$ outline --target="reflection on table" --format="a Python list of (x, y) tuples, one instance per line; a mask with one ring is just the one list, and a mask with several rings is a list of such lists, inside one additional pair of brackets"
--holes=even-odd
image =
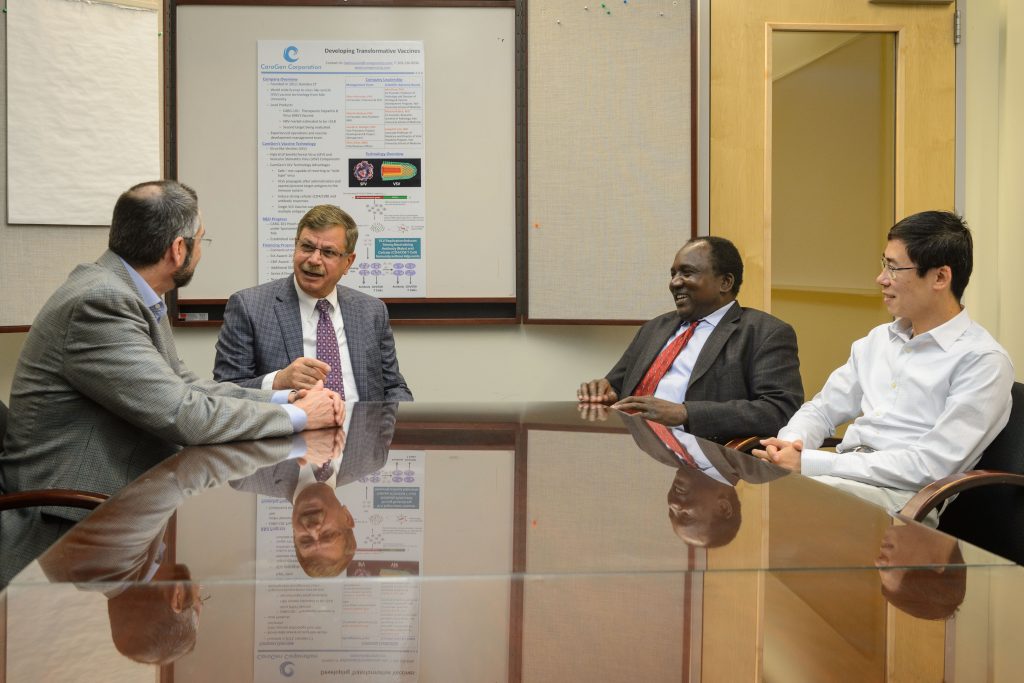
[(57, 529), (40, 515), (17, 520), (17, 539), (64, 531), (59, 541), (16, 576), (4, 594), (7, 680), (86, 680), (101, 669), (109, 680), (152, 680), (154, 666), (183, 680), (531, 681), (548, 680), (940, 680), (1009, 679), (1024, 657), (1016, 646), (1024, 576), (1020, 567), (916, 524), (897, 519), (865, 501), (674, 429), (669, 440), (642, 420), (612, 412), (603, 423), (581, 420), (573, 404), (453, 405), (354, 404), (347, 431), (327, 430), (298, 445), (292, 438), (186, 449), (153, 467), (71, 529)]

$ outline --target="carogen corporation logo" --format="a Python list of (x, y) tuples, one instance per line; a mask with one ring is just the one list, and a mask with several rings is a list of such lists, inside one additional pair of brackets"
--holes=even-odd
[[(285, 661), (280, 664), (279, 669), (282, 676), (287, 677), (292, 677), (294, 674), (294, 664), (290, 661)], [(285, 54), (287, 57), (287, 50)]]
[(283, 57), (286, 62), (293, 63), (298, 61), (298, 47), (291, 45), (284, 49), (283, 53)]

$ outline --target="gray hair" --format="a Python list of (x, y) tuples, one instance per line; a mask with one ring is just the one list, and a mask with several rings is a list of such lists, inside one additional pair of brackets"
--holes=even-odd
[(159, 180), (137, 184), (120, 196), (114, 208), (108, 245), (110, 249), (134, 267), (148, 266), (158, 262), (178, 236), (190, 241), (197, 233), (200, 224), (197, 194), (192, 188), (173, 180)]

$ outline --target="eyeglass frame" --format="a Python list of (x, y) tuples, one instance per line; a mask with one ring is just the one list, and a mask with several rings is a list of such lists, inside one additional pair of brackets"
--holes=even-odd
[(890, 279), (896, 279), (898, 271), (912, 270), (916, 270), (917, 266), (896, 267), (891, 265), (883, 254), (881, 257), (881, 265), (883, 270), (887, 271)]
[(348, 251), (342, 252), (338, 252), (331, 247), (319, 247), (301, 238), (295, 238), (295, 249), (302, 251), (305, 256), (312, 256), (316, 251), (320, 251), (321, 257), (328, 261), (335, 261), (340, 260), (352, 253)]
[[(204, 237), (200, 239), (201, 244), (205, 247), (209, 247), (212, 243), (213, 239), (208, 237)], [(195, 240), (194, 236), (190, 237), (182, 237), (189, 244), (190, 248), (194, 244)]]

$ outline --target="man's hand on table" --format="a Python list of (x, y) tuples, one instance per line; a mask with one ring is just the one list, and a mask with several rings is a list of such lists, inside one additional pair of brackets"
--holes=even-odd
[(578, 401), (582, 403), (592, 403), (609, 405), (615, 402), (618, 398), (617, 394), (612, 388), (608, 380), (604, 378), (600, 378), (585, 382), (580, 385), (577, 394)]
[(303, 410), (307, 415), (306, 430), (313, 430), (344, 425), (345, 405), (339, 394), (331, 390), (325, 389), (321, 380), (315, 384), (314, 388), (297, 393), (293, 404)]
[(801, 468), (801, 456), (803, 445), (803, 440), (785, 441), (772, 437), (759, 442), (766, 448), (752, 450), (753, 455), (769, 461), (786, 469), (799, 473)]

